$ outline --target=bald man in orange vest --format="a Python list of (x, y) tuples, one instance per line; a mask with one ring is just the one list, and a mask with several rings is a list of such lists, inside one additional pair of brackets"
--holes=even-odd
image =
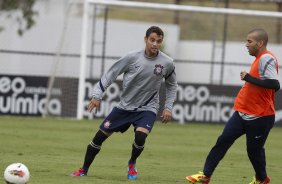
[(275, 56), (270, 52), (266, 48), (268, 40), (268, 36), (265, 30), (261, 29), (254, 29), (247, 34), (246, 46), (250, 55), (256, 57), (249, 72), (243, 71), (240, 73), (240, 77), (245, 83), (239, 92), (235, 100), (234, 107), (235, 111), (227, 123), (222, 133), (218, 138), (216, 143), (209, 153), (205, 163), (203, 172), (185, 177), (190, 182), (195, 183), (208, 184), (215, 169), (233, 143), (242, 135), (246, 134), (247, 150), (248, 156), (255, 171), (255, 176), (253, 180), (250, 184), (270, 184), (270, 178), (267, 174), (266, 169), (266, 162), (264, 146), (269, 133), (274, 124), (275, 118), (274, 97), (274, 93), (280, 89), (280, 84), (278, 78), (278, 62)]

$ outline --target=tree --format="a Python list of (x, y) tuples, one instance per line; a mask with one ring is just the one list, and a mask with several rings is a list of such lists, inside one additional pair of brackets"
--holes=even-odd
[[(33, 10), (33, 5), (35, 4), (35, 0), (0, 0), (0, 17), (3, 17), (9, 19), (14, 19), (18, 22), (19, 27), (17, 31), (20, 36), (24, 34), (24, 32), (30, 29), (35, 23), (34, 16), (38, 14), (37, 12)], [(4, 30), (4, 26), (0, 26), (0, 32)]]

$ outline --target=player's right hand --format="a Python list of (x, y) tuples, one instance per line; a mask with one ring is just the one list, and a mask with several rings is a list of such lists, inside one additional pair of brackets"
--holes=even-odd
[(95, 109), (95, 112), (94, 113), (96, 113), (96, 111), (100, 109), (100, 101), (94, 98), (92, 98), (89, 103), (87, 107), (87, 110), (90, 112), (92, 112), (93, 109)]
[(246, 71), (242, 71), (241, 70), (240, 75), (241, 80), (245, 80), (244, 79), (247, 74), (247, 72)]

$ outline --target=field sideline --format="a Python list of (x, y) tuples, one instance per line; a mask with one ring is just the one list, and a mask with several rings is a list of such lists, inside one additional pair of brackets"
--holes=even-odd
[[(99, 120), (91, 121), (76, 121), (72, 120), (13, 117), (3, 117), (0, 117), (0, 143), (1, 141), (0, 155), (0, 184), (3, 180), (3, 174), (5, 167), (11, 163), (17, 162), (21, 162), (27, 165), (31, 173), (31, 179), (29, 184), (120, 184), (128, 183), (135, 184), (154, 184), (159, 183), (163, 184), (182, 183), (187, 183), (184, 176), (200, 171), (208, 152), (222, 130), (223, 125), (194, 124), (180, 125), (171, 123), (166, 125), (157, 123), (147, 140), (145, 150), (138, 160), (137, 165), (139, 173), (139, 178), (135, 181), (129, 181), (126, 179), (127, 171), (127, 163), (131, 150), (131, 146), (133, 139), (133, 130), (132, 126), (123, 136), (119, 133), (115, 134), (108, 140), (104, 143), (101, 151), (92, 165), (87, 177), (75, 178), (68, 176), (71, 172), (81, 167), (84, 157), (86, 147), (92, 137), (98, 128)], [(252, 167), (247, 158), (245, 142), (245, 137), (243, 136), (233, 145), (216, 170), (212, 179), (212, 184), (248, 184), (251, 180), (254, 174)], [(272, 184), (277, 184), (281, 183), (281, 167), (282, 163), (281, 150), (282, 128), (275, 127), (271, 132), (266, 144), (268, 173), (270, 175)]]

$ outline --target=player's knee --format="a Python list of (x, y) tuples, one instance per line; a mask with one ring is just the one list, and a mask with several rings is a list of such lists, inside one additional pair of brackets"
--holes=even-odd
[(216, 145), (221, 146), (231, 146), (234, 142), (235, 140), (232, 138), (226, 135), (220, 135), (217, 140)]
[(147, 135), (146, 133), (140, 131), (136, 131), (135, 134), (135, 138), (134, 143), (133, 143), (135, 147), (140, 149), (144, 148), (144, 146)]
[(108, 138), (108, 135), (107, 135), (100, 130), (96, 133), (96, 134), (92, 141), (90, 142), (90, 146), (92, 142), (93, 145), (101, 146), (104, 141)]
[(257, 154), (262, 152), (260, 151), (264, 148), (262, 147), (260, 147), (256, 145), (248, 145), (247, 147), (247, 151), (248, 155), (252, 155)]

